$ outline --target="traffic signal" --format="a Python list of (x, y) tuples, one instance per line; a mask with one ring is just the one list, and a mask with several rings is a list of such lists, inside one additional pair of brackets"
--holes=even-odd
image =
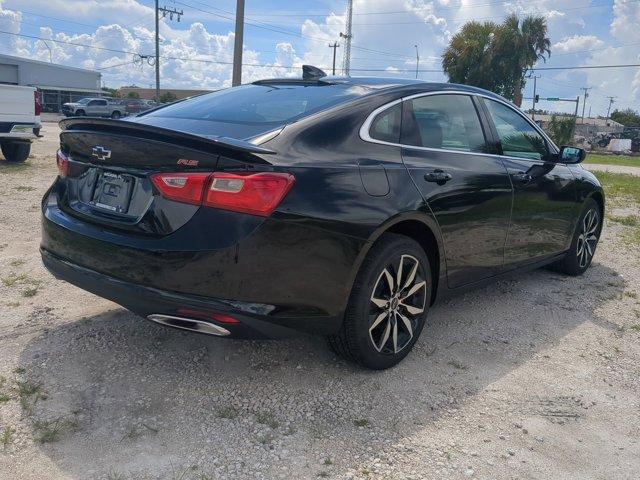
[(539, 94), (536, 94), (534, 99), (534, 103), (538, 103), (540, 98)]

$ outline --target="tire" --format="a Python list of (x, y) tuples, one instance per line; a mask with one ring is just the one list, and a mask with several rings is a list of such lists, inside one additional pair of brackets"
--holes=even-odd
[(112, 111), (111, 118), (113, 119), (117, 119), (121, 118), (121, 115), (119, 111), (114, 111), (113, 113)]
[(75, 112), (75, 116), (81, 117), (82, 116), (86, 116), (86, 112), (83, 110), (78, 110)]
[(554, 265), (556, 270), (571, 276), (577, 276), (581, 275), (589, 268), (595, 252), (602, 228), (602, 212), (597, 202), (589, 197), (584, 204), (572, 239), (571, 246), (569, 250), (563, 259)]
[[(356, 277), (345, 313), (344, 320), (339, 332), (327, 338), (328, 344), (337, 354), (368, 369), (380, 370), (392, 367), (405, 358), (414, 346), (424, 326), (431, 297), (432, 282), (430, 264), (422, 247), (415, 241), (402, 235), (392, 234), (385, 234), (377, 241), (368, 254)], [(397, 281), (398, 271), (402, 265), (400, 282)], [(403, 285), (399, 293), (397, 290), (397, 284)]]
[(30, 142), (10, 141), (2, 142), (0, 146), (3, 154), (7, 162), (14, 163), (20, 163), (25, 161), (29, 157), (31, 144)]

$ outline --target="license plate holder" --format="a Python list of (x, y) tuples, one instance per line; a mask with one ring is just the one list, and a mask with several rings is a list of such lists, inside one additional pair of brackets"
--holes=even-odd
[(107, 171), (103, 171), (98, 175), (92, 197), (91, 204), (96, 207), (113, 213), (124, 214), (128, 211), (134, 184), (134, 178), (130, 176)]

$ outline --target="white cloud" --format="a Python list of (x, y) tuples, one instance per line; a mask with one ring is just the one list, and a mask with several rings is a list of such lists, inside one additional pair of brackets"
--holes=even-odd
[(604, 42), (595, 36), (591, 35), (576, 35), (564, 38), (561, 42), (553, 43), (552, 50), (553, 53), (559, 53), (563, 54), (583, 51), (601, 47), (604, 45)]

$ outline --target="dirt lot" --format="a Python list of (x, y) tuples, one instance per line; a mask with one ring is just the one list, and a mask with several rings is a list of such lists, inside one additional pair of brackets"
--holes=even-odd
[[(459, 478), (638, 479), (640, 459), (640, 249), (624, 241), (623, 225), (609, 221), (592, 267), (582, 278), (570, 278), (545, 270), (534, 271), (452, 299), (433, 308), (426, 327), (413, 353), (398, 368), (378, 373), (363, 371), (344, 363), (327, 350), (322, 339), (308, 338), (277, 342), (237, 341), (206, 337), (163, 328), (135, 316), (109, 302), (54, 279), (42, 268), (39, 256), (39, 201), (55, 175), (56, 125), (48, 124), (29, 161), (21, 167), (0, 163), (0, 373), (0, 479), (233, 479), (284, 478), (455, 479)], [(639, 214), (638, 204), (627, 204), (622, 214)]]

